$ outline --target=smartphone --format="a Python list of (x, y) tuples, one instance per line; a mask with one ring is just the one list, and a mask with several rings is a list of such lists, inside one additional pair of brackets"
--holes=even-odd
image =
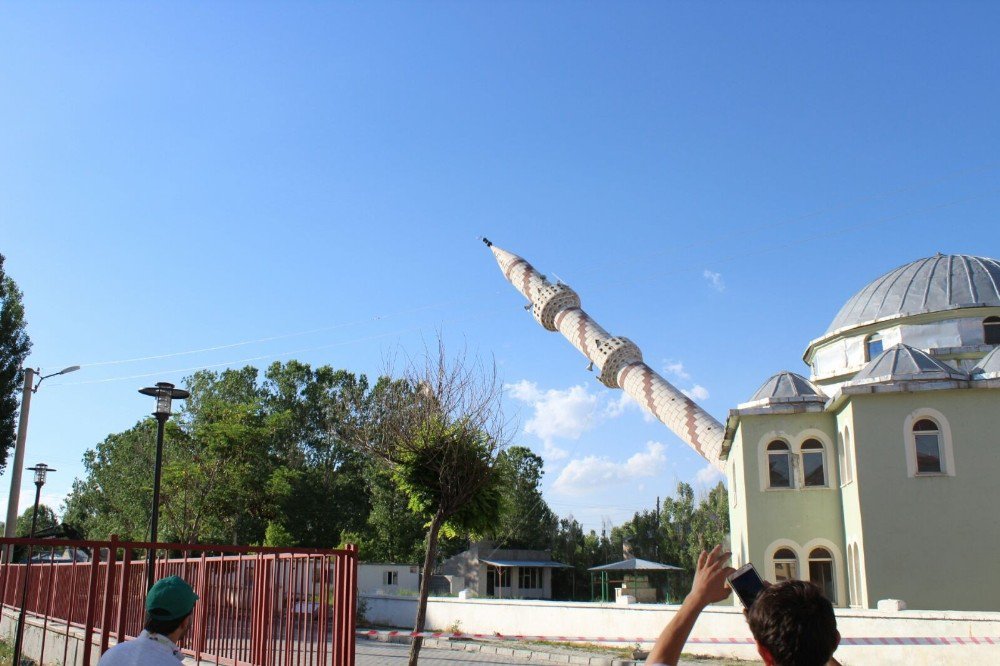
[(748, 610), (764, 587), (763, 581), (752, 564), (748, 563), (740, 568), (728, 577), (727, 581), (742, 603), (744, 607)]

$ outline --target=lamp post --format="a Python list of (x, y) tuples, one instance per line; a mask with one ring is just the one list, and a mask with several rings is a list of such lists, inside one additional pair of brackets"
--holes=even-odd
[[(4, 538), (14, 538), (18, 514), (22, 467), (24, 461), (25, 445), (31, 397), (38, 389), (42, 381), (50, 377), (66, 374), (80, 369), (80, 366), (73, 365), (65, 368), (55, 373), (41, 376), (35, 384), (34, 379), (36, 375), (41, 375), (41, 371), (30, 368), (24, 368), (24, 382), (20, 408), (18, 432), (16, 438), (10, 490), (4, 534)], [(3, 550), (3, 561), (9, 561), (13, 549), (9, 547)]]
[[(189, 392), (184, 390), (175, 388), (173, 384), (166, 382), (159, 382), (153, 387), (148, 387), (138, 390), (141, 394), (151, 396), (156, 399), (156, 406), (153, 414), (156, 418), (158, 423), (155, 461), (154, 470), (154, 479), (150, 527), (150, 543), (155, 545), (158, 534), (158, 516), (163, 444), (165, 424), (171, 414), (171, 403), (173, 399), (185, 399), (189, 397)], [(151, 545), (147, 555), (147, 591), (154, 584), (155, 553), (155, 546)]]
[[(27, 598), (30, 581), (31, 550), (32, 546), (29, 543), (28, 547), (24, 573), (25, 577), (22, 591), (19, 616), (13, 653), (13, 664), (20, 664), (23, 640), (23, 632), (26, 613)], [(35, 467), (27, 468), (35, 474), (34, 482), (36, 486), (36, 490), (29, 538), (34, 538), (36, 528), (41, 488), (45, 483), (47, 473), (57, 471), (43, 463), (38, 463)]]

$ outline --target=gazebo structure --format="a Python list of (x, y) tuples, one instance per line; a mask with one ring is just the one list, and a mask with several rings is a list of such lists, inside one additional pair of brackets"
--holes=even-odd
[[(594, 591), (595, 575), (600, 572), (600, 601), (605, 602), (609, 601), (609, 588), (616, 583), (621, 583), (615, 594), (617, 600), (620, 595), (628, 594), (640, 602), (648, 602), (652, 603), (658, 601), (657, 588), (649, 584), (649, 575), (654, 572), (684, 571), (682, 567), (635, 558), (628, 558), (621, 561), (594, 567), (588, 569), (591, 573), (591, 599), (595, 598)], [(612, 578), (620, 574), (621, 578)]]

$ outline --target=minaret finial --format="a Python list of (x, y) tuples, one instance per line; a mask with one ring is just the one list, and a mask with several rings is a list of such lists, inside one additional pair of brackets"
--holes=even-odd
[(492, 243), (489, 239), (485, 237), (481, 237), (481, 239), (487, 247), (492, 247)]

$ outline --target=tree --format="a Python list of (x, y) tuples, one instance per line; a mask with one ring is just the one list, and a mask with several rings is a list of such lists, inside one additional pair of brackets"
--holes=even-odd
[(542, 497), (541, 482), (544, 471), (544, 460), (526, 447), (516, 446), (503, 450), (498, 457), (497, 466), (502, 482), (501, 491), (502, 501), (500, 518), (489, 534), (495, 542), (509, 547), (539, 550), (552, 547), (559, 520)]
[[(363, 530), (370, 513), (367, 472), (371, 462), (341, 438), (340, 432), (357, 430), (372, 411), (367, 408), (371, 393), (366, 377), (326, 366), (313, 370), (309, 365), (295, 361), (271, 364), (263, 378), (253, 366), (219, 372), (200, 371), (183, 381), (191, 396), (166, 426), (160, 510), (162, 539), (187, 543), (207, 542), (258, 543), (320, 547), (334, 547), (345, 532)], [(141, 541), (147, 537), (156, 422), (148, 418), (127, 431), (113, 434), (84, 455), (85, 477), (76, 481), (66, 504), (66, 520), (92, 538), (106, 538), (110, 533)]]
[[(58, 520), (55, 511), (51, 508), (44, 504), (39, 504), (35, 530), (36, 533), (46, 529), (54, 527), (58, 524)], [(17, 520), (16, 530), (15, 534), (19, 537), (28, 537), (31, 532), (31, 526), (34, 509), (32, 506), (24, 510)]]
[(31, 349), (31, 343), (26, 331), (22, 294), (13, 279), (6, 275), (4, 268), (5, 257), (0, 253), (0, 472), (5, 469), (9, 450), (13, 447), (16, 439), (16, 422), (19, 402), (18, 397), (23, 385), (24, 378), (22, 366)]
[[(376, 385), (371, 406), (374, 413), (370, 428), (354, 431), (353, 440), (359, 449), (385, 462), (397, 487), (408, 497), (408, 507), (428, 521), (419, 599), (414, 631), (424, 631), (428, 595), (441, 534), (465, 531), (481, 534), (499, 517), (501, 476), (497, 469), (497, 457), (506, 442), (507, 430), (500, 407), (501, 385), (497, 377), (495, 365), (485, 370), (482, 365), (468, 362), (464, 355), (449, 360), (440, 341), (435, 354), (426, 353), (421, 363), (412, 363), (404, 370), (402, 378), (393, 380), (391, 371)], [(411, 644), (409, 665), (417, 666), (422, 640), (416, 637)]]

